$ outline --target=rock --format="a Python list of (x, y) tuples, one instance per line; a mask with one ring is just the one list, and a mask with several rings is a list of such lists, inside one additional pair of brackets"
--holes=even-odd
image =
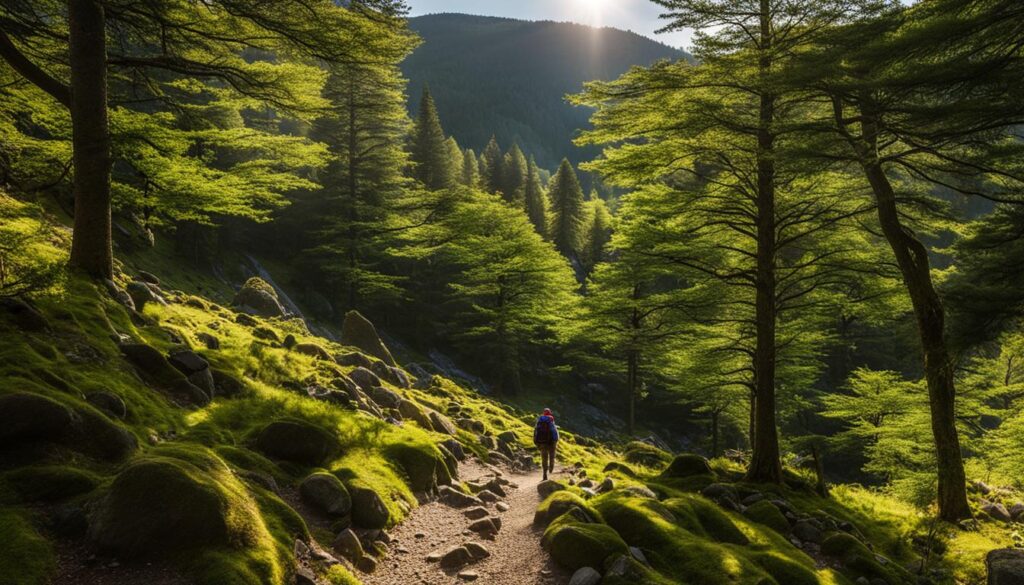
[(371, 371), (360, 366), (356, 368), (347, 375), (364, 391), (371, 392), (373, 388), (381, 386), (382, 383), (379, 377)]
[(241, 325), (248, 327), (254, 327), (258, 326), (259, 322), (255, 319), (249, 315), (245, 313), (239, 313), (235, 318), (235, 322)]
[(120, 304), (125, 307), (131, 312), (135, 312), (136, 308), (134, 302), (125, 290), (121, 288), (112, 280), (108, 279), (104, 279), (103, 281), (109, 295)]
[(399, 404), (397, 409), (404, 419), (414, 421), (425, 429), (432, 430), (432, 426), (430, 418), (426, 413), (424, 409), (411, 400), (403, 399)]
[(381, 360), (389, 366), (396, 366), (397, 364), (388, 349), (381, 340), (373, 324), (357, 311), (349, 311), (345, 316), (342, 327), (341, 344), (357, 348), (364, 352)]
[(340, 480), (332, 474), (321, 472), (317, 472), (305, 478), (301, 483), (299, 489), (302, 500), (322, 513), (332, 516), (347, 516), (352, 508), (352, 500), (347, 490)]
[(356, 525), (363, 528), (378, 529), (386, 527), (390, 518), (390, 514), (381, 496), (370, 488), (357, 481), (350, 481), (347, 486), (352, 499), (352, 519)]
[(824, 537), (822, 531), (809, 521), (802, 520), (795, 523), (792, 530), (793, 536), (803, 542), (811, 542), (816, 544), (820, 544)]
[(510, 510), (511, 509), (510, 505), (504, 502), (498, 502), (495, 507), (498, 511), (502, 512), (506, 512)]
[(713, 483), (701, 490), (701, 494), (721, 505), (726, 501), (732, 505), (731, 509), (739, 508), (736, 504), (738, 500), (738, 496), (732, 485), (720, 483)]
[(194, 352), (189, 350), (173, 351), (168, 357), (168, 362), (179, 371), (187, 377), (189, 381), (206, 392), (207, 395), (212, 397), (215, 392), (215, 386), (213, 378), (209, 368), (209, 363), (203, 358)]
[(475, 542), (469, 542), (464, 545), (469, 552), (474, 561), (478, 561), (490, 557), (490, 552), (483, 544)]
[(105, 391), (90, 392), (85, 397), (86, 401), (95, 407), (112, 416), (119, 419), (124, 419), (127, 415), (127, 407), (123, 399), (116, 395)]
[(132, 463), (114, 479), (107, 495), (100, 503), (90, 525), (90, 540), (101, 550), (124, 557), (153, 556), (166, 558), (173, 552), (232, 546), (252, 547), (255, 554), (271, 554), (257, 542), (257, 535), (265, 533), (255, 502), (224, 462), (208, 449), (194, 445), (175, 445), (153, 449)]
[(1024, 583), (1024, 550), (1007, 548), (993, 550), (988, 553), (985, 561), (988, 573), (987, 585), (1019, 585)]
[(544, 544), (556, 562), (568, 570), (575, 571), (583, 567), (604, 566), (604, 560), (614, 555), (628, 555), (628, 547), (615, 530), (604, 524), (586, 524), (571, 522), (554, 524), (545, 534)]
[(125, 289), (134, 304), (136, 310), (142, 310), (146, 302), (151, 302), (159, 304), (166, 304), (168, 303), (153, 290), (153, 285), (137, 281), (129, 282)]
[(345, 529), (337, 535), (332, 544), (332, 550), (339, 554), (351, 562), (354, 563), (360, 560), (364, 555), (364, 551), (359, 538), (351, 529)]
[(364, 555), (356, 564), (356, 568), (363, 573), (370, 574), (374, 573), (377, 567), (377, 561), (372, 557)]
[(992, 492), (992, 488), (983, 481), (979, 480), (974, 480), (976, 481), (971, 482), (970, 487), (975, 491), (983, 495), (987, 495)]
[(428, 413), (433, 430), (437, 432), (455, 436), (457, 431), (457, 430), (453, 423), (445, 416), (435, 411), (431, 410)]
[(342, 366), (352, 366), (361, 367), (367, 369), (371, 369), (373, 365), (373, 361), (364, 354), (356, 352), (352, 352), (350, 353), (340, 354), (334, 358), (337, 363)]
[(513, 444), (517, 443), (518, 439), (516, 434), (512, 431), (505, 431), (497, 435), (498, 442)]
[(161, 283), (158, 277), (151, 273), (143, 270), (139, 270), (138, 275), (140, 281), (157, 286), (160, 286)]
[(211, 368), (210, 371), (215, 389), (215, 395), (223, 397), (235, 397), (241, 395), (245, 390), (244, 384), (235, 377), (225, 372)]
[(545, 499), (553, 493), (559, 491), (567, 489), (564, 485), (554, 480), (544, 480), (537, 485), (537, 490), (542, 500)]
[(499, 500), (498, 496), (489, 490), (484, 489), (476, 495), (479, 499), (486, 503), (495, 503)]
[(745, 506), (749, 506), (757, 502), (765, 499), (765, 495), (759, 492), (748, 495), (743, 498), (741, 503)]
[(314, 343), (297, 343), (293, 349), (298, 353), (327, 361), (333, 361), (331, 354), (326, 349), (319, 345)]
[(493, 535), (500, 531), (501, 525), (501, 519), (496, 517), (488, 517), (486, 518), (482, 518), (471, 523), (467, 528), (471, 531), (486, 536)]
[[(267, 341), (275, 342), (279, 342), (279, 338), (277, 334), (274, 330), (267, 327), (259, 326), (253, 328), (252, 334), (255, 338)], [(293, 343), (291, 347), (295, 347)]]
[(274, 288), (265, 281), (257, 277), (253, 277), (248, 280), (236, 294), (231, 304), (243, 311), (265, 317), (281, 317), (285, 315), (285, 311)]
[(60, 444), (76, 451), (113, 461), (121, 461), (137, 448), (137, 440), (133, 434), (101, 415), (89, 409), (77, 410), (40, 395), (25, 393), (14, 393), (0, 396), (0, 445), (10, 447), (26, 444)]
[(456, 439), (452, 438), (453, 439), (447, 439), (439, 444), (443, 447), (459, 461), (464, 461), (467, 457), (464, 449), (461, 443), (459, 443)]
[(666, 469), (663, 471), (662, 476), (672, 478), (684, 478), (699, 475), (711, 475), (712, 471), (707, 459), (698, 455), (688, 454), (684, 454), (675, 457)]
[(208, 350), (218, 350), (220, 347), (220, 340), (215, 336), (205, 332), (196, 333), (196, 339), (202, 343)]
[(483, 434), (485, 431), (485, 427), (482, 422), (469, 418), (460, 418), (455, 421), (455, 425), (464, 430), (477, 434)]
[(315, 574), (310, 568), (300, 566), (296, 569), (295, 578), (295, 585), (319, 585)]
[(487, 517), (491, 514), (487, 509), (483, 507), (478, 506), (476, 507), (470, 508), (463, 511), (463, 513), (468, 519), (472, 520), (476, 520)]
[(457, 569), (467, 564), (473, 560), (471, 552), (464, 546), (458, 546), (450, 549), (441, 555), (439, 562), (440, 566), (444, 569)]
[(403, 398), (395, 392), (380, 386), (370, 389), (370, 395), (374, 401), (380, 406), (384, 408), (398, 408)]
[(629, 477), (636, 477), (636, 472), (632, 468), (625, 464), (617, 461), (611, 461), (603, 469), (604, 473), (618, 472)]
[(337, 440), (329, 433), (322, 428), (304, 421), (291, 419), (272, 422), (262, 429), (257, 439), (256, 446), (262, 452), (273, 457), (313, 466), (322, 463), (327, 457), (338, 450)]
[(160, 390), (183, 402), (199, 406), (207, 404), (211, 397), (203, 390), (190, 382), (184, 374), (170, 364), (166, 358), (157, 350), (149, 345), (138, 343), (129, 343), (118, 346), (122, 352), (144, 379)]
[(1013, 518), (1011, 514), (1002, 503), (988, 503), (981, 506), (981, 511), (997, 521), (1006, 522), (1011, 522)]
[(606, 477), (598, 486), (595, 490), (599, 493), (606, 493), (612, 491), (615, 487), (615, 483), (614, 479), (610, 477)]
[(1009, 512), (1013, 519), (1018, 521), (1024, 514), (1024, 503), (1020, 502), (1016, 502), (1009, 508)]
[(569, 585), (598, 585), (601, 580), (601, 574), (591, 567), (582, 567), (573, 574), (569, 582)]
[(22, 331), (29, 332), (39, 332), (47, 330), (49, 326), (48, 322), (44, 316), (31, 304), (24, 300), (16, 298), (2, 298), (0, 301), (0, 310), (3, 310), (10, 318), (16, 327)]
[(790, 531), (790, 526), (787, 519), (776, 505), (766, 500), (762, 500), (748, 507), (743, 511), (743, 515), (753, 521), (766, 526), (782, 534), (788, 534)]
[(622, 490), (636, 497), (651, 499), (657, 499), (657, 495), (651, 489), (644, 485), (631, 485), (624, 488)]
[(476, 571), (466, 570), (458, 573), (457, 578), (463, 581), (473, 581), (477, 579), (479, 575)]
[(474, 496), (466, 494), (449, 486), (445, 485), (439, 488), (439, 492), (440, 500), (449, 505), (454, 507), (461, 508), (472, 506), (482, 506), (483, 502)]
[(641, 549), (637, 547), (630, 546), (629, 549), (630, 555), (637, 561), (646, 566), (651, 566)]

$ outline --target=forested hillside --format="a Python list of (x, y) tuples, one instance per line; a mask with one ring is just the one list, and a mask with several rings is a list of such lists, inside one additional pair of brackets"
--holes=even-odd
[(493, 134), (505, 149), (515, 143), (536, 158), (538, 165), (553, 171), (564, 156), (575, 165), (594, 156), (597, 149), (572, 144), (579, 129), (587, 127), (590, 109), (569, 105), (563, 97), (579, 91), (587, 80), (613, 80), (633, 66), (646, 66), (663, 59), (675, 60), (687, 57), (683, 52), (631, 32), (566, 23), (537, 22), (460, 14), (436, 14), (410, 19), (410, 28), (422, 37), (424, 43), (403, 63), (402, 70), (410, 81), (411, 109), (415, 111), (422, 86), (429, 83), (448, 131), (464, 146), (480, 151)]
[[(147, 0), (13, 0), (0, 6), (0, 584), (380, 585), (477, 581), (499, 585), (1004, 585), (1024, 582), (1024, 205), (1024, 5), (1002, 0), (924, 0), (914, 3), (751, 0), (655, 0), (667, 30), (696, 29), (694, 60), (632, 34), (570, 25), (451, 15), (410, 20), (404, 0)], [(442, 72), (424, 85), (407, 80), (423, 71)]]

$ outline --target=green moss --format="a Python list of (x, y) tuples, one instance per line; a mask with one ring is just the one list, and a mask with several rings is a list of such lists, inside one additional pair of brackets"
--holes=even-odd
[(288, 477), (277, 464), (262, 455), (248, 449), (229, 445), (219, 445), (214, 448), (216, 453), (225, 461), (231, 465), (240, 469), (266, 474), (278, 480), (283, 480)]
[(708, 461), (703, 457), (692, 454), (685, 454), (675, 457), (661, 475), (666, 477), (679, 478), (685, 478), (700, 475), (713, 475)]
[(73, 467), (50, 465), (48, 466), (34, 466), (18, 469), (5, 474), (4, 478), (24, 500), (55, 501), (62, 500), (94, 490), (100, 484), (100, 477), (93, 473)]
[(387, 445), (383, 448), (384, 455), (396, 463), (403, 470), (407, 480), (407, 484), (413, 491), (429, 491), (439, 484), (444, 485), (450, 484), (452, 479), (441, 452), (433, 444), (418, 442), (410, 438), (405, 438), (398, 442)]
[(826, 537), (821, 546), (822, 554), (836, 558), (841, 562), (841, 571), (853, 580), (863, 577), (869, 580), (879, 578), (893, 584), (913, 583), (914, 579), (906, 570), (891, 562), (884, 564), (878, 561), (874, 553), (855, 537), (846, 533), (832, 533)]
[(0, 532), (3, 542), (0, 548), (0, 585), (44, 585), (50, 582), (49, 576), (56, 568), (56, 561), (53, 549), (50, 543), (38, 533), (24, 512), (10, 508), (0, 508)]
[(740, 545), (746, 545), (750, 543), (743, 531), (739, 529), (734, 521), (721, 507), (705, 498), (694, 495), (686, 495), (680, 497), (668, 499), (663, 502), (664, 507), (675, 516), (677, 524), (695, 534), (704, 535), (719, 542)]
[(599, 513), (594, 509), (580, 496), (573, 492), (566, 490), (561, 490), (553, 493), (540, 504), (535, 513), (534, 520), (534, 526), (546, 527), (553, 521), (573, 508), (579, 508), (590, 520), (597, 522), (604, 522)]
[(813, 569), (803, 565), (775, 551), (767, 551), (751, 555), (752, 560), (769, 574), (775, 581), (781, 585), (821, 585), (821, 580)]
[(790, 531), (790, 527), (789, 523), (778, 507), (767, 500), (760, 500), (750, 506), (743, 512), (745, 516), (753, 521), (766, 526), (782, 534), (786, 534)]
[(628, 443), (623, 453), (623, 455), (627, 462), (635, 464), (658, 468), (665, 466), (673, 459), (671, 454), (647, 443), (636, 441)]
[(555, 561), (561, 566), (570, 570), (576, 570), (584, 566), (597, 567), (603, 566), (605, 559), (614, 554), (628, 554), (628, 548), (625, 542), (613, 528), (604, 524), (581, 523), (564, 515), (549, 526), (543, 537), (543, 543)]
[(361, 585), (360, 581), (342, 565), (335, 565), (329, 568), (325, 576), (326, 579), (330, 585)]

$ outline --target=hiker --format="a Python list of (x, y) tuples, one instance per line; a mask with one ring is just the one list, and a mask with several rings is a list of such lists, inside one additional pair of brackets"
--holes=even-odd
[(559, 438), (557, 429), (554, 418), (550, 409), (545, 408), (542, 415), (537, 420), (534, 431), (534, 442), (541, 452), (543, 475), (544, 480), (548, 480), (548, 472), (553, 473), (555, 460), (556, 448)]

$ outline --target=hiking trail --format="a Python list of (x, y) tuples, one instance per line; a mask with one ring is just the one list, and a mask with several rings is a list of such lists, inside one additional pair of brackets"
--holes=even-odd
[[(471, 581), (489, 585), (562, 585), (568, 582), (570, 575), (556, 565), (539, 543), (544, 530), (533, 527), (534, 512), (541, 501), (536, 486), (543, 480), (540, 469), (524, 474), (516, 474), (501, 470), (502, 476), (518, 487), (507, 487), (507, 496), (496, 503), (484, 504), (491, 515), (501, 519), (501, 528), (493, 538), (485, 538), (467, 529), (471, 521), (464, 513), (467, 508), (457, 508), (440, 501), (433, 501), (416, 508), (406, 520), (390, 532), (389, 555), (372, 575), (360, 576), (365, 585), (449, 585)], [(436, 560), (428, 560), (428, 556), (439, 555), (468, 542), (483, 544), (489, 553), (488, 558), (454, 569), (443, 569)], [(489, 480), (494, 477), (496, 468), (486, 466), (473, 459), (468, 459), (459, 466), (459, 481)], [(505, 512), (497, 509), (500, 502), (507, 504), (508, 508)], [(555, 476), (565, 473), (557, 470)]]

